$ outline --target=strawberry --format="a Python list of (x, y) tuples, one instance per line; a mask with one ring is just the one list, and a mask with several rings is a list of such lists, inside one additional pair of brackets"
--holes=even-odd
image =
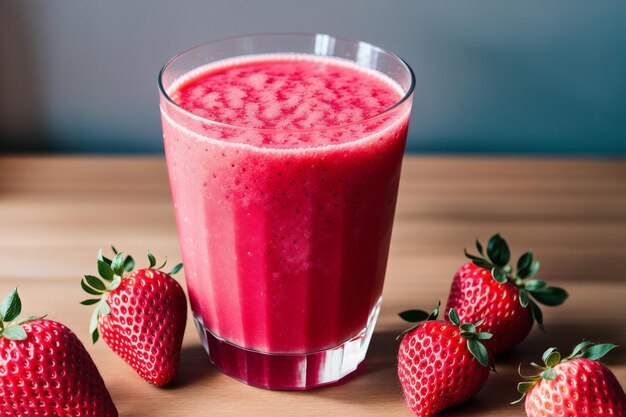
[(18, 319), (21, 309), (21, 301), (16, 288), (5, 298), (0, 308), (0, 415), (5, 417), (37, 415), (56, 416), (82, 416), (117, 417), (118, 413), (107, 390), (103, 380), (88, 352), (75, 334), (61, 323), (34, 316)]
[(411, 322), (425, 321), (410, 327), (398, 337), (404, 336), (400, 345), (398, 357), (398, 376), (403, 389), (406, 405), (418, 416), (429, 416), (467, 400), (480, 390), (489, 375), (490, 355), (481, 341), (489, 339), (491, 334), (484, 332), (477, 332), (477, 327), (482, 326), (482, 320), (474, 324), (468, 322), (462, 323), (453, 309), (449, 311), (449, 322), (437, 320), (439, 305), (431, 314), (418, 310), (411, 310), (400, 313), (401, 318)]
[(543, 330), (543, 316), (537, 302), (548, 306), (559, 306), (569, 297), (566, 291), (557, 287), (548, 287), (545, 282), (537, 279), (529, 279), (537, 273), (540, 264), (538, 260), (533, 260), (533, 253), (529, 250), (522, 255), (517, 262), (516, 272), (510, 264), (510, 252), (507, 242), (497, 233), (488, 241), (486, 260), (482, 245), (477, 239), (476, 246), (480, 256), (469, 254), (465, 249), (465, 255), (472, 261), (460, 267), (453, 279), (447, 304), (447, 311), (454, 308), (462, 321), (474, 322), (480, 318), (485, 318), (484, 330), (493, 334), (493, 338), (486, 342), (494, 355), (504, 352), (521, 342), (529, 333), (535, 320), (538, 324), (539, 328)]
[(99, 297), (82, 301), (83, 306), (97, 304), (90, 322), (90, 331), (94, 344), (98, 339), (100, 334), (109, 347), (131, 366), (146, 381), (157, 386), (163, 386), (173, 379), (178, 369), (180, 360), (180, 354), (187, 316), (186, 298), (181, 286), (171, 277), (183, 267), (180, 263), (168, 273), (161, 272), (167, 261), (157, 268), (154, 256), (148, 251), (149, 268), (132, 271), (135, 262), (131, 256), (125, 257), (114, 249), (115, 257), (111, 260), (103, 256), (101, 250), (98, 256), (98, 269), (100, 278), (87, 274), (81, 282), (82, 288), (88, 293)]
[(544, 365), (530, 364), (541, 372), (537, 375), (526, 376), (519, 374), (526, 381), (518, 383), (518, 390), (523, 396), (512, 404), (521, 403), (526, 396), (525, 405), (526, 414), (531, 417), (626, 417), (626, 394), (613, 373), (604, 365), (597, 361), (617, 346), (610, 344), (596, 344), (587, 341), (577, 345), (569, 356), (563, 358), (556, 348), (551, 348), (545, 351), (543, 355)]

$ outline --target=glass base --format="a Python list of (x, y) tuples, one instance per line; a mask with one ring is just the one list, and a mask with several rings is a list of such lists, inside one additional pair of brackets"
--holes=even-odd
[(381, 299), (379, 299), (370, 313), (366, 327), (354, 337), (340, 345), (327, 350), (300, 354), (275, 354), (256, 351), (238, 346), (216, 336), (205, 327), (200, 318), (193, 315), (203, 345), (208, 354), (211, 361), (226, 375), (250, 385), (273, 390), (305, 390), (337, 382), (356, 370), (365, 357), (373, 332), (380, 309)]

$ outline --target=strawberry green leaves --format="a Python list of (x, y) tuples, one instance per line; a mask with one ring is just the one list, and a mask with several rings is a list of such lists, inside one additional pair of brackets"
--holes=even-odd
[(455, 311), (454, 309), (450, 309), (448, 315), (448, 317), (451, 323), (458, 327), (461, 325), (459, 316), (458, 315)]
[(153, 268), (156, 264), (156, 260), (153, 254), (149, 251), (147, 252), (147, 256), (149, 260), (149, 268)]
[(90, 320), (89, 327), (89, 332), (92, 336), (92, 343), (95, 343), (94, 344), (98, 341), (99, 337), (98, 324), (100, 311), (99, 307), (98, 307), (93, 310)]
[(85, 275), (81, 281), (81, 286), (86, 293), (97, 297), (81, 301), (81, 305), (96, 305), (91, 317), (89, 327), (89, 331), (92, 336), (93, 344), (99, 339), (98, 326), (99, 314), (110, 315), (110, 307), (106, 301), (104, 295), (111, 291), (115, 290), (121, 283), (122, 278), (125, 272), (130, 272), (126, 269), (134, 265), (134, 261), (131, 256), (124, 257), (123, 253), (118, 251), (112, 246), (115, 255), (112, 260), (103, 256), (102, 248), (100, 249), (97, 259), (97, 267), (100, 277), (89, 275)]
[(588, 341), (584, 341), (575, 346), (571, 354), (563, 358), (555, 346), (550, 348), (544, 352), (542, 359), (545, 365), (539, 365), (535, 363), (530, 364), (541, 373), (534, 375), (522, 375), (521, 370), (522, 363), (519, 367), (518, 371), (521, 378), (526, 381), (518, 383), (517, 390), (523, 395), (518, 399), (510, 404), (519, 404), (525, 397), (540, 380), (554, 380), (558, 377), (555, 367), (561, 363), (578, 358), (583, 358), (593, 360), (598, 360), (605, 356), (606, 354), (617, 346), (613, 344), (598, 344)]
[[(99, 318), (100, 314), (105, 314), (105, 315), (110, 313), (110, 309), (108, 305), (104, 299), (96, 300), (97, 306), (92, 312), (89, 325), (89, 332), (92, 337), (92, 343), (96, 343), (99, 338), (99, 333), (98, 328)], [(107, 305), (105, 310), (103, 307), (101, 307)]]
[(509, 263), (510, 257), (510, 250), (506, 241), (498, 234), (492, 236), (488, 242), (487, 249), (487, 254), (492, 263), (496, 266), (503, 268)]
[(529, 304), (531, 309), (531, 315), (532, 319), (536, 322), (540, 330), (544, 331), (543, 318), (543, 314), (537, 303), (532, 300), (529, 300)]
[(130, 272), (134, 269), (135, 265), (135, 261), (130, 255), (126, 257), (124, 261), (124, 271), (126, 272)]
[[(164, 261), (159, 267), (155, 268), (155, 267), (157, 263), (155, 256), (149, 251), (148, 250), (147, 255), (149, 262), (149, 268), (151, 269), (155, 269), (160, 270), (166, 266), (167, 262), (167, 256)], [(183, 268), (183, 265), (184, 264), (180, 263), (176, 265), (166, 274), (170, 275), (173, 275), (177, 273)]]
[(431, 314), (428, 313), (422, 310), (407, 310), (398, 314), (404, 320), (411, 323), (415, 323), (415, 324), (406, 329), (396, 337), (396, 341), (406, 334), (417, 328), (421, 322), (425, 321), (429, 321), (436, 320), (439, 314), (441, 303), (442, 302), (438, 302), (438, 304)]
[(575, 357), (581, 353), (585, 348), (595, 345), (593, 342), (589, 341), (584, 341), (575, 346), (570, 355), (564, 358), (564, 360), (569, 360)]
[(516, 266), (518, 271), (518, 276), (522, 270), (523, 271), (527, 270), (531, 266), (533, 259), (533, 254), (531, 250), (529, 250), (526, 252), (519, 258)]
[(487, 340), (491, 338), (493, 334), (486, 332), (477, 332), (477, 328), (484, 323), (484, 319), (474, 324), (470, 323), (461, 323), (458, 315), (452, 307), (448, 313), (448, 318), (451, 323), (459, 328), (461, 336), (467, 340), (467, 347), (470, 352), (478, 361), (483, 366), (490, 366), (490, 359), (487, 351), (481, 340)]
[[(88, 283), (91, 280), (97, 280), (97, 278), (93, 276), (87, 275), (85, 275), (83, 280), (81, 282), (81, 286), (83, 290), (89, 294), (94, 295), (101, 295), (101, 291), (99, 291), (89, 286)], [(89, 277), (91, 278), (86, 278)]]
[(85, 304), (85, 302), (80, 303), (86, 305), (95, 304), (99, 304), (93, 310), (89, 325), (89, 331), (92, 336), (92, 342), (96, 343), (99, 338), (98, 323), (100, 314), (105, 315), (109, 315), (111, 311), (110, 307), (104, 298), (100, 299), (94, 300), (84, 300), (87, 301), (94, 301), (89, 304)]
[[(133, 258), (129, 255), (123, 260), (123, 270), (126, 272), (130, 272), (134, 269), (135, 265), (135, 262)], [(118, 253), (117, 249), (113, 246), (110, 247), (116, 256)]]
[(112, 261), (112, 262), (110, 267), (115, 277), (115, 275), (121, 276), (125, 271), (124, 266), (124, 261), (123, 254), (121, 253), (117, 253)]
[(537, 291), (541, 290), (546, 287), (546, 283), (542, 281), (535, 279), (528, 281), (524, 283), (524, 289), (527, 291)]
[(542, 359), (547, 367), (553, 367), (557, 365), (561, 360), (561, 356), (560, 354), (556, 348), (549, 348), (549, 349), (545, 351), (542, 357)]
[(21, 324), (42, 318), (46, 316), (31, 316), (22, 319), (18, 319), (22, 309), (22, 304), (16, 286), (3, 301), (0, 307), (0, 337), (15, 341), (25, 340), (27, 338), (27, 334)]
[(509, 281), (516, 283), (516, 279), (522, 280), (533, 276), (537, 271), (539, 267), (539, 261), (533, 261), (533, 254), (530, 250), (524, 253), (517, 261), (517, 274), (513, 274), (513, 268), (509, 263), (511, 256), (510, 249), (506, 241), (500, 234), (496, 234), (489, 239), (487, 247), (487, 259), (484, 257), (483, 246), (477, 238), (476, 243), (476, 247), (481, 256), (471, 255), (465, 249), (465, 255), (477, 266), (490, 270), (494, 279), (498, 282), (503, 284)]
[[(487, 260), (481, 257), (476, 256), (469, 253), (468, 252), (466, 248), (464, 251), (466, 257), (470, 259), (476, 265), (483, 268), (491, 270), (491, 269), (495, 267)], [(482, 245), (480, 248), (482, 249)]]
[(528, 306), (529, 302), (529, 297), (528, 292), (524, 289), (520, 289), (518, 295), (519, 293), (519, 301), (521, 306), (525, 308)]
[(506, 283), (508, 280), (507, 274), (502, 270), (498, 268), (494, 267), (491, 270), (492, 277), (499, 283), (502, 284)]
[(527, 382), (519, 382), (517, 388), (518, 392), (523, 393), (522, 397), (515, 401), (511, 402), (513, 405), (521, 403), (521, 402), (525, 397), (528, 392), (534, 387), (535, 383), (534, 381), (532, 381)]
[(0, 314), (3, 321), (9, 322), (14, 320), (18, 317), (21, 312), (22, 305), (21, 300), (18, 294), (16, 286), (11, 292), (8, 296), (4, 299), (0, 308)]
[(524, 308), (530, 307), (533, 320), (538, 324), (539, 328), (543, 330), (543, 316), (538, 303), (548, 306), (559, 306), (568, 298), (568, 293), (560, 287), (548, 287), (544, 281), (537, 279), (531, 279), (539, 270), (540, 262), (534, 258), (533, 252), (529, 250), (520, 256), (516, 264), (516, 272), (509, 263), (511, 255), (509, 247), (505, 239), (497, 234), (490, 238), (487, 247), (487, 258), (484, 257), (483, 246), (477, 238), (476, 247), (481, 256), (472, 255), (465, 250), (465, 255), (476, 265), (482, 268), (490, 270), (495, 281), (501, 284), (511, 283), (517, 287), (519, 292), (519, 303)]
[(535, 275), (539, 269), (540, 263), (538, 260), (533, 260), (533, 253), (530, 249), (518, 259), (517, 266), (517, 276), (522, 279), (526, 279), (531, 277)]
[(180, 263), (176, 265), (168, 272), (169, 275), (173, 275), (177, 273), (183, 268), (183, 264), (181, 263)]
[[(87, 284), (97, 291), (99, 291), (103, 292), (107, 289), (105, 285), (101, 280), (94, 276), (89, 275), (85, 275), (84, 278), (86, 280)], [(113, 276), (112, 270), (111, 273), (111, 280)]]
[(9, 340), (19, 341), (21, 340), (25, 340), (27, 336), (26, 333), (22, 327), (18, 325), (14, 325), (6, 328), (0, 335), (0, 336), (5, 338)]
[(489, 356), (486, 349), (482, 343), (477, 339), (468, 338), (467, 341), (467, 347), (470, 352), (478, 361), (482, 366), (489, 366)]
[(430, 314), (426, 312), (421, 310), (408, 310), (400, 313), (399, 314), (400, 317), (405, 321), (413, 323), (425, 321), (428, 319), (429, 315)]
[(477, 251), (478, 251), (480, 255), (484, 257), (484, 253), (482, 244), (480, 243), (479, 239), (476, 239), (475, 243)]
[(560, 288), (556, 287), (545, 287), (545, 283), (540, 281), (538, 282), (543, 283), (543, 287), (539, 290), (531, 291), (531, 293), (536, 300), (541, 303), (548, 306), (557, 306), (563, 303), (568, 297), (568, 293), (564, 290)]
[(110, 265), (104, 262), (105, 261), (98, 260), (98, 272), (102, 278), (108, 281), (112, 280), (114, 276), (114, 274), (113, 270)]
[(598, 360), (605, 356), (608, 352), (617, 347), (617, 345), (611, 344), (601, 344), (595, 345), (590, 347), (582, 352), (573, 357), (578, 357), (593, 360)]
[(529, 293), (538, 302), (547, 306), (557, 306), (562, 304), (568, 298), (569, 294), (561, 288), (555, 287), (547, 287), (545, 282), (538, 280), (530, 280), (525, 283), (523, 288), (520, 288), (519, 293), (520, 304), (524, 307), (529, 304), (531, 309), (531, 313), (533, 320), (537, 322), (538, 326), (541, 330), (544, 330), (543, 321), (543, 315), (540, 308), (536, 302), (528, 298)]

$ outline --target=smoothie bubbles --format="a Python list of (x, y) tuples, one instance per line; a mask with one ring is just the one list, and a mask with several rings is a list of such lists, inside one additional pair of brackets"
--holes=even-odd
[(307, 389), (337, 381), (355, 370), (364, 359), (379, 310), (414, 84), (412, 71), (402, 60), (370, 44), (334, 38), (327, 35), (256, 35), (217, 41), (188, 50), (171, 60), (160, 73), (161, 111), (167, 163), (191, 305), (201, 339), (212, 361), (225, 373), (246, 383), (272, 389)]

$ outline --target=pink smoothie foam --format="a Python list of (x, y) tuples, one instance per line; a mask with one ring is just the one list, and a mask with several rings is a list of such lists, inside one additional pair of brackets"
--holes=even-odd
[(214, 335), (240, 347), (261, 352), (290, 354), (314, 352), (338, 346), (361, 332), (381, 296), (409, 115), (409, 106), (386, 111), (402, 98), (401, 88), (380, 73), (337, 59), (293, 54), (252, 56), (222, 61), (198, 69), (177, 80), (168, 92), (175, 103), (198, 118), (190, 121), (180, 116), (182, 110), (162, 105), (164, 140), (191, 305), (197, 319)]
[[(393, 106), (401, 97), (400, 91), (380, 76), (330, 61), (313, 60), (295, 56), (294, 59), (250, 60), (240, 60), (238, 65), (223, 66), (203, 71), (181, 83), (171, 96), (181, 106), (196, 115), (224, 124), (263, 129), (311, 129), (338, 126), (361, 121), (377, 115)], [(362, 137), (358, 135), (339, 139), (333, 135), (317, 134), (297, 143), (263, 142), (260, 135), (244, 142), (259, 146), (283, 148), (296, 147), (311, 147), (333, 143), (353, 141)]]

